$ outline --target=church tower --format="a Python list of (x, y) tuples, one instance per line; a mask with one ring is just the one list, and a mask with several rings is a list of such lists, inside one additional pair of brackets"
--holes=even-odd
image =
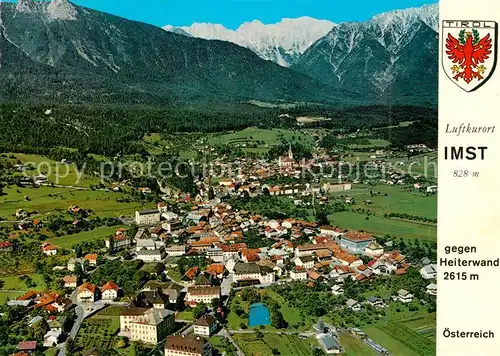
[(291, 146), (291, 143), (289, 143), (288, 157), (292, 160), (293, 160), (293, 154)]

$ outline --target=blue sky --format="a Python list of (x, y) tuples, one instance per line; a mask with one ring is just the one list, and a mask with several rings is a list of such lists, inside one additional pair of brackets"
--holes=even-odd
[(205, 22), (218, 23), (235, 30), (241, 23), (257, 19), (267, 24), (277, 22), (286, 17), (291, 18), (303, 16), (309, 16), (321, 19), (327, 19), (336, 23), (348, 21), (364, 21), (379, 13), (401, 8), (414, 7), (437, 2), (433, 0), (312, 0), (71, 0), (73, 3), (113, 14), (130, 19), (149, 23), (159, 26), (170, 24), (176, 26), (190, 25), (194, 22)]

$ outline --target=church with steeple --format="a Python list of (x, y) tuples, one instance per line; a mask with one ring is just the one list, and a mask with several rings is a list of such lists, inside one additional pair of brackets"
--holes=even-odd
[(293, 154), (291, 147), (291, 143), (289, 143), (289, 147), (288, 154), (287, 156), (280, 156), (279, 159), (279, 167), (292, 167), (295, 162)]

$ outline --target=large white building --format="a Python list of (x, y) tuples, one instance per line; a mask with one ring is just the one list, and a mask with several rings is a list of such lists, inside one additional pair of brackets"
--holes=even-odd
[(174, 314), (171, 310), (150, 308), (151, 309), (130, 307), (124, 310), (120, 315), (120, 335), (123, 336), (128, 337), (130, 341), (139, 341), (151, 344), (156, 344), (167, 336), (175, 327), (175, 319)]
[(308, 276), (307, 275), (307, 271), (303, 268), (299, 266), (296, 266), (296, 268), (290, 271), (290, 278), (293, 280), (307, 280)]
[(161, 218), (160, 212), (156, 209), (151, 210), (135, 211), (135, 221), (137, 225), (152, 225), (160, 222)]
[(152, 239), (138, 239), (136, 243), (136, 251), (140, 251), (144, 249), (149, 250), (157, 250), (166, 245), (163, 241)]
[(221, 294), (221, 290), (220, 286), (199, 287), (193, 286), (192, 287), (188, 287), (186, 296), (185, 297), (185, 303), (192, 306), (196, 305), (200, 303), (210, 304), (214, 299), (220, 299)]
[(143, 249), (143, 250), (137, 252), (137, 259), (141, 260), (145, 262), (157, 262), (161, 261), (166, 258), (166, 253), (164, 247), (161, 247), (160, 249), (154, 250)]
[(234, 266), (233, 271), (234, 271), (233, 278), (234, 282), (253, 280), (258, 280), (262, 284), (273, 283), (275, 276), (273, 272), (270, 268), (264, 266), (260, 266), (254, 263), (238, 263)]
[(186, 254), (186, 246), (184, 245), (174, 245), (166, 248), (166, 252), (168, 255), (169, 256), (182, 256)]

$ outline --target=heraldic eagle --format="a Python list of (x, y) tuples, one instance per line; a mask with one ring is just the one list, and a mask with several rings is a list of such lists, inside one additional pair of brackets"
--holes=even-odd
[(492, 52), (492, 40), (489, 33), (480, 40), (478, 31), (470, 32), (466, 32), (462, 30), (458, 40), (449, 33), (446, 42), (446, 46), (448, 58), (459, 65), (454, 65), (451, 69), (453, 74), (457, 73), (453, 78), (458, 81), (461, 77), (468, 85), (475, 77), (479, 80), (484, 79), (482, 75), (487, 68), (479, 64), (484, 62)]

